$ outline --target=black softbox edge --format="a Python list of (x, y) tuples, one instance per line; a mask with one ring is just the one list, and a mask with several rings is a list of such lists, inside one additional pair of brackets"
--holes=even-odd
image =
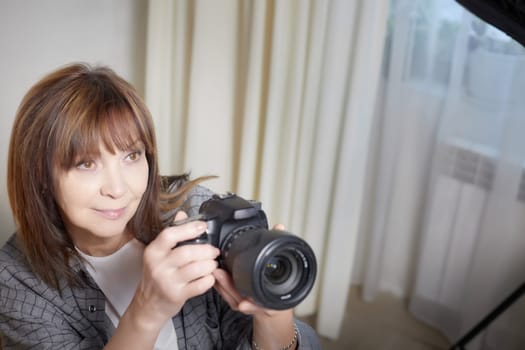
[(483, 20), (504, 32), (525, 47), (525, 2), (519, 1), (487, 0), (455, 0), (469, 11)]

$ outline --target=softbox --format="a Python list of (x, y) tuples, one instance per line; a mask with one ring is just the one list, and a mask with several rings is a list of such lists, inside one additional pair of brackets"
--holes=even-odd
[(504, 32), (525, 47), (525, 0), (455, 0), (469, 11), (483, 20)]

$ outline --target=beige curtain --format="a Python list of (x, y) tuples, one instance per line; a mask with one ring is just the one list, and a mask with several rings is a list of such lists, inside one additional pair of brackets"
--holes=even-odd
[(306, 239), (316, 252), (319, 266), (317, 283), (309, 297), (295, 309), (298, 315), (317, 314), (317, 330), (322, 335), (333, 338), (338, 337), (350, 284), (362, 206), (369, 138), (380, 71), (388, 9), (388, 0), (293, 1), (203, 0), (192, 1), (150, 0), (149, 6), (146, 85), (146, 99), (155, 119), (163, 173), (191, 172), (193, 176), (216, 174), (220, 177), (207, 185), (218, 192), (232, 191), (248, 198), (255, 198), (261, 201), (271, 223), (284, 223), (289, 230)]

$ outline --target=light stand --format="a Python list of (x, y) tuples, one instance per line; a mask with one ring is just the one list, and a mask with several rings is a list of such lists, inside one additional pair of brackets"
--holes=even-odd
[(465, 350), (465, 345), (475, 337), (483, 330), (502, 313), (524, 294), (525, 290), (525, 281), (513, 292), (506, 298), (469, 331), (454, 344), (448, 350)]

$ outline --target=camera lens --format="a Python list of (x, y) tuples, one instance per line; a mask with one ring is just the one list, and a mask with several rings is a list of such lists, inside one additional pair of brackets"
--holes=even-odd
[(259, 304), (270, 309), (280, 310), (292, 308), (302, 301), (308, 294), (313, 286), (316, 275), (316, 262), (314, 253), (308, 244), (300, 238), (290, 233), (284, 231), (268, 230), (260, 228), (243, 229), (235, 231), (221, 248), (224, 266), (231, 274), (236, 286), (243, 295), (251, 297)]
[(290, 261), (287, 256), (281, 255), (273, 257), (266, 263), (264, 272), (264, 276), (267, 282), (271, 284), (279, 285), (286, 281), (291, 274), (293, 267)]
[(301, 276), (303, 272), (295, 254), (291, 251), (285, 251), (279, 253), (268, 260), (265, 265), (263, 279), (263, 283), (266, 289), (271, 293), (278, 295), (282, 295), (290, 293), (296, 288)]

